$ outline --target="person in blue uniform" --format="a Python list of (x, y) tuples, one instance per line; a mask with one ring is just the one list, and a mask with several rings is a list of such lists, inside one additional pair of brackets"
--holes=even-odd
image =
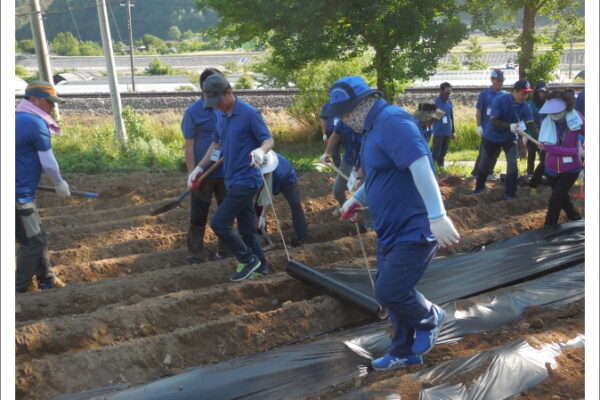
[(453, 114), (453, 105), (450, 99), (452, 91), (452, 87), (449, 82), (445, 82), (440, 85), (440, 95), (435, 99), (434, 103), (437, 108), (446, 113), (441, 119), (434, 122), (432, 126), (432, 156), (434, 161), (439, 167), (443, 167), (446, 154), (447, 154), (451, 139), (456, 139)]
[[(194, 264), (207, 261), (204, 249), (204, 238), (211, 201), (214, 195), (218, 205), (225, 199), (226, 191), (222, 165), (209, 176), (204, 180), (201, 186), (192, 191), (190, 198), (190, 225), (188, 231), (187, 240), (188, 256), (185, 264)], [(204, 98), (200, 98), (187, 108), (181, 122), (181, 130), (184, 137), (184, 156), (188, 174), (191, 173), (205, 154), (212, 141), (216, 128), (216, 115), (213, 109), (204, 107)], [(200, 86), (210, 76), (216, 73), (221, 73), (218, 69), (208, 68), (203, 71), (200, 76)], [(225, 247), (221, 245), (215, 255), (215, 259), (221, 259), (226, 253)], [(206, 166), (211, 167), (212, 163)]]
[(385, 370), (422, 363), (424, 355), (434, 346), (444, 320), (444, 310), (428, 300), (415, 288), (440, 245), (446, 247), (457, 244), (460, 238), (446, 212), (431, 164), (431, 153), (414, 117), (400, 107), (388, 104), (381, 96), (381, 92), (370, 88), (360, 76), (349, 76), (336, 81), (331, 87), (329, 92), (331, 107), (327, 110), (330, 115), (339, 115), (344, 123), (364, 136), (361, 165), (365, 173), (365, 182), (342, 207), (342, 217), (355, 218), (358, 210), (367, 205), (372, 215), (377, 236), (377, 275), (375, 283), (375, 294), (377, 301), (388, 309), (393, 328), (391, 347), (385, 355), (370, 362), (375, 370)]
[(517, 146), (518, 140), (517, 129), (529, 132), (533, 136), (537, 134), (537, 128), (533, 120), (533, 116), (530, 108), (525, 101), (527, 97), (533, 90), (527, 80), (518, 80), (514, 85), (511, 93), (504, 93), (497, 95), (492, 104), (490, 119), (483, 136), (483, 143), (484, 151), (482, 155), (481, 164), (475, 188), (471, 194), (477, 195), (485, 190), (485, 183), (488, 175), (491, 171), (492, 156), (501, 149), (505, 152), (507, 163), (505, 200), (513, 200), (516, 196), (518, 168), (517, 163), (518, 150)]
[[(274, 141), (259, 111), (234, 96), (229, 81), (222, 74), (213, 74), (206, 79), (202, 86), (205, 108), (215, 108), (221, 112), (217, 116), (217, 129), (213, 137), (213, 141), (203, 158), (189, 175), (188, 184), (191, 188), (211, 161), (215, 161), (222, 157), (225, 183), (227, 195), (212, 217), (211, 228), (227, 249), (236, 257), (238, 264), (231, 280), (238, 281), (267, 273), (267, 263), (259, 242), (255, 220), (254, 201), (263, 184), (263, 178), (259, 169), (264, 160), (265, 153), (273, 148)], [(233, 221), (237, 219), (237, 233), (233, 228)]]
[[(261, 169), (262, 174), (271, 173), (271, 197), (277, 196), (281, 192), (289, 205), (292, 216), (292, 222), (295, 234), (291, 241), (293, 247), (301, 246), (308, 238), (308, 226), (302, 206), (300, 193), (298, 189), (296, 172), (290, 162), (280, 154), (270, 150), (267, 154), (267, 161)], [(266, 219), (268, 207), (261, 204), (257, 204), (256, 211), (258, 218), (258, 229), (264, 231), (266, 227)], [(263, 187), (263, 191), (269, 188)], [(265, 196), (267, 201), (269, 196)]]
[[(328, 105), (328, 103), (324, 103), (321, 109), (321, 114), (320, 119), (322, 134), (323, 143), (327, 146), (328, 139), (333, 135), (336, 126), (339, 122), (339, 117), (323, 117), (322, 114)], [(339, 168), (341, 160), (340, 154), (341, 152), (343, 142), (339, 140), (334, 147), (331, 152), (332, 160), (334, 165)]]
[[(471, 175), (476, 177), (478, 174), (481, 162), (481, 155), (483, 151), (483, 138), (484, 132), (487, 127), (491, 113), (492, 103), (494, 99), (498, 94), (503, 93), (502, 88), (504, 80), (504, 76), (502, 70), (498, 69), (493, 69), (491, 75), (491, 86), (480, 92), (478, 98), (476, 106), (476, 120), (477, 126), (476, 130), (478, 135), (482, 140), (481, 141), (477, 158), (473, 169)], [(487, 179), (496, 179), (493, 173), (500, 151), (498, 151), (491, 155), (490, 166), (490, 175)]]
[(22, 293), (31, 289), (33, 275), (37, 280), (37, 285), (40, 290), (63, 287), (66, 285), (53, 273), (49, 255), (48, 242), (36, 204), (36, 192), (43, 170), (53, 183), (57, 195), (61, 197), (70, 197), (70, 187), (61, 175), (59, 166), (52, 151), (51, 135), (60, 133), (60, 126), (51, 116), (56, 104), (64, 102), (62, 98), (58, 97), (54, 88), (50, 83), (43, 81), (33, 81), (26, 87), (24, 99), (17, 105), (15, 116), (15, 177), (16, 207), (15, 230), (17, 241), (20, 245), (16, 256), (16, 293)]

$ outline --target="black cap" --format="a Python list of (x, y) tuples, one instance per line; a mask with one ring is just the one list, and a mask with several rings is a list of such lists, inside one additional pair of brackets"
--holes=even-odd
[(494, 69), (491, 74), (491, 78), (496, 80), (500, 82), (503, 82), (504, 80), (504, 75), (501, 69)]
[(547, 91), (548, 89), (548, 84), (544, 81), (540, 81), (536, 83), (535, 91)]
[(524, 91), (522, 92), (529, 93), (534, 91), (532, 90), (529, 81), (522, 79), (523, 80), (519, 80), (514, 83), (513, 90)]
[(211, 108), (216, 106), (220, 101), (222, 95), (231, 87), (227, 79), (221, 74), (213, 74), (206, 79), (202, 85), (202, 91), (204, 99), (204, 108)]

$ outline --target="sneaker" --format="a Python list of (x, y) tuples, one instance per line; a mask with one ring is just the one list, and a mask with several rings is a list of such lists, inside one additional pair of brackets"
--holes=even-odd
[(488, 175), (487, 180), (494, 181), (498, 181), (500, 179), (496, 174), (492, 173)]
[(341, 216), (341, 212), (339, 208), (335, 208), (333, 212), (332, 211), (332, 216), (336, 218), (339, 218)]
[(471, 193), (471, 195), (478, 195), (484, 191), (486, 189), (485, 186), (482, 188), (473, 190)]
[(270, 268), (268, 264), (269, 263), (266, 263), (263, 265), (254, 272), (252, 273), (248, 279), (254, 279), (263, 277), (269, 274), (270, 272)]
[(506, 201), (510, 201), (513, 200), (516, 196), (505, 195), (505, 199)]
[(56, 288), (62, 288), (66, 286), (66, 285), (63, 281), (58, 278), (55, 278), (53, 283), (43, 284), (38, 284), (38, 288), (41, 290), (44, 290)]
[(231, 255), (229, 251), (225, 250), (217, 250), (213, 257), (215, 262), (226, 258), (231, 257)]
[(371, 361), (371, 365), (374, 370), (381, 371), (389, 370), (423, 363), (423, 359), (421, 355), (413, 354), (406, 357), (397, 357), (393, 356), (388, 353), (382, 357)]
[(238, 263), (235, 274), (229, 279), (232, 281), (240, 281), (245, 279), (251, 276), (253, 272), (254, 272), (260, 268), (261, 264), (260, 260), (255, 256), (254, 256), (253, 260), (249, 263)]
[(438, 186), (443, 187), (448, 187), (451, 186), (447, 183), (443, 181), (437, 181)]
[(415, 338), (411, 350), (414, 354), (418, 354), (423, 355), (430, 351), (434, 346), (437, 340), (439, 334), (443, 325), (445, 317), (445, 313), (442, 308), (434, 304), (432, 307), (436, 315), (436, 326), (432, 329), (428, 331), (415, 330)]

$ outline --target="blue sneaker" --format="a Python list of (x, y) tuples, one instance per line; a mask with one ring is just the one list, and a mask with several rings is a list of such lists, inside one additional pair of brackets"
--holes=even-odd
[(415, 338), (411, 350), (414, 354), (418, 354), (422, 355), (427, 353), (433, 348), (436, 343), (437, 339), (443, 325), (445, 317), (445, 313), (442, 308), (434, 304), (433, 306), (433, 310), (436, 315), (436, 326), (431, 330), (427, 331), (415, 330)]
[(473, 190), (471, 193), (471, 195), (477, 195), (483, 192), (486, 188), (485, 186), (482, 188)]
[(380, 371), (384, 371), (423, 363), (423, 359), (421, 355), (413, 354), (406, 357), (397, 357), (393, 356), (388, 353), (382, 357), (371, 361), (371, 365), (374, 370)]
[(240, 281), (245, 279), (251, 276), (254, 272), (260, 268), (261, 264), (260, 260), (255, 256), (254, 256), (253, 260), (249, 263), (238, 263), (235, 274), (229, 279), (232, 281)]
[(268, 264), (269, 263), (262, 264), (261, 262), (261, 266), (254, 272), (250, 275), (248, 279), (254, 279), (266, 276), (270, 273), (270, 268)]

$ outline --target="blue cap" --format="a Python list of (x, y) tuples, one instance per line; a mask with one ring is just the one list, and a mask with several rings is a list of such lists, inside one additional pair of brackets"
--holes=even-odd
[(333, 84), (329, 90), (329, 95), (330, 99), (329, 106), (324, 110), (322, 114), (324, 117), (328, 117), (340, 115), (348, 113), (363, 99), (368, 96), (374, 94), (382, 94), (382, 92), (376, 89), (371, 89), (361, 76), (349, 76), (340, 79)]

